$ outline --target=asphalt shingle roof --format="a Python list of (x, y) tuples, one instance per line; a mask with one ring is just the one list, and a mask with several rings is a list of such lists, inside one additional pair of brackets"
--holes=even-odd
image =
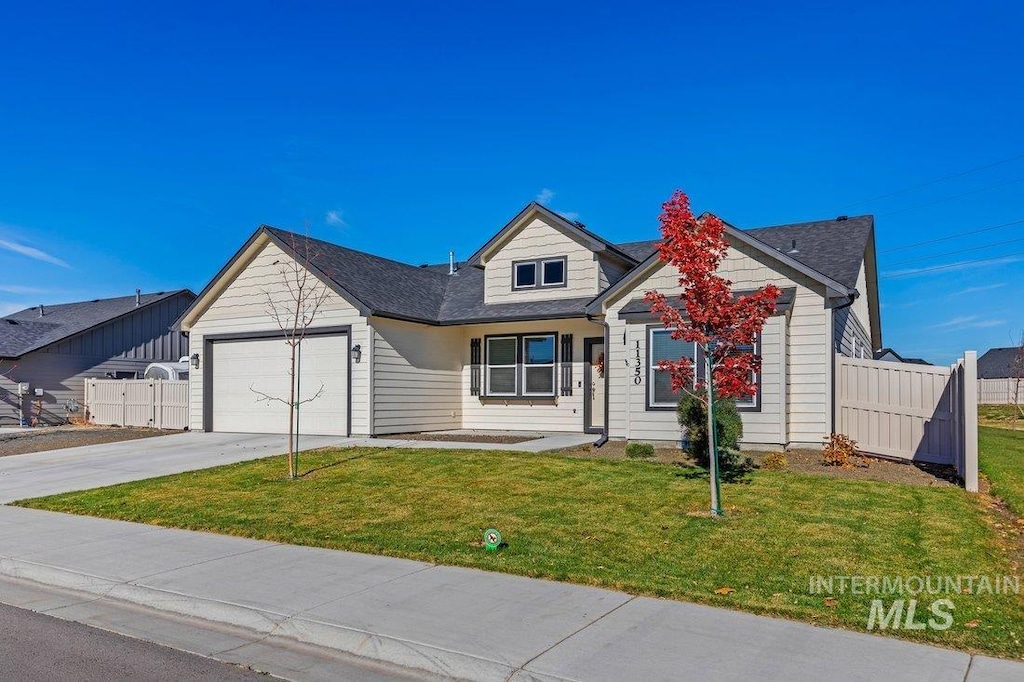
[[(375, 314), (438, 324), (581, 316), (592, 297), (496, 304), (484, 304), (484, 275), (481, 269), (460, 264), (457, 275), (448, 275), (448, 264), (417, 266), (399, 262), (309, 237), (312, 263), (344, 290), (349, 292)], [(811, 268), (843, 284), (854, 288), (872, 226), (870, 215), (841, 220), (818, 221), (753, 229), (746, 232), (772, 248), (780, 250)], [(646, 240), (613, 245), (619, 251), (640, 262), (654, 254), (659, 240)], [(274, 236), (286, 244), (305, 238), (283, 230), (266, 227)], [(790, 253), (795, 238), (797, 253)]]
[(1012, 363), (1019, 349), (1015, 347), (1008, 347), (1004, 348), (994, 348), (989, 350), (980, 357), (977, 362), (978, 377), (984, 379), (1007, 378), (1012, 376)]
[[(40, 318), (38, 306), (18, 311), (0, 319), (0, 357), (16, 358), (136, 310), (136, 296), (129, 296), (72, 303), (42, 306), (44, 314)], [(142, 294), (141, 307), (179, 294), (188, 290)]]

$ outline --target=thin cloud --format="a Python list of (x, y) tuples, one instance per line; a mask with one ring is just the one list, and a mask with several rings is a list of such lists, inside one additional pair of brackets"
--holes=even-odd
[(324, 220), (327, 224), (336, 227), (344, 228), (348, 226), (347, 222), (343, 218), (340, 211), (336, 210), (331, 210), (326, 213)]
[(922, 274), (926, 274), (932, 272), (941, 272), (945, 273), (979, 268), (997, 265), (1024, 262), (1024, 256), (1008, 256), (1008, 257), (985, 259), (978, 261), (966, 261), (937, 266), (929, 266), (891, 271), (883, 273), (882, 277), (890, 277), (909, 276)]
[(986, 319), (981, 319), (977, 316), (959, 316), (942, 323), (930, 326), (932, 329), (952, 331), (962, 329), (975, 329), (996, 327), (1005, 324), (1005, 320)]
[(546, 205), (551, 202), (555, 195), (555, 193), (552, 189), (544, 188), (536, 195), (535, 200), (542, 205)]
[(953, 292), (948, 296), (950, 297), (989, 291), (1007, 286), (1007, 283), (998, 283), (989, 285), (968, 287), (959, 291)]
[(33, 247), (4, 240), (0, 240), (0, 249), (6, 250), (37, 260), (62, 267), (67, 268), (71, 267), (68, 263), (54, 256)]
[(578, 212), (570, 211), (558, 211), (559, 215), (560, 215), (566, 219), (571, 221), (575, 221), (579, 219), (580, 215)]
[(40, 288), (20, 285), (0, 285), (0, 293), (5, 293), (19, 295), (35, 294), (48, 293), (48, 290)]

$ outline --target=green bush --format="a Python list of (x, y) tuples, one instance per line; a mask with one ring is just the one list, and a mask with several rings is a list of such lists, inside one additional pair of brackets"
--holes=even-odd
[(634, 458), (644, 458), (654, 456), (654, 447), (651, 443), (629, 442), (626, 446), (625, 450), (627, 457)]
[[(720, 399), (715, 402), (715, 416), (719, 461), (723, 469), (739, 463), (738, 442), (742, 435), (742, 422), (733, 399)], [(689, 451), (699, 465), (705, 468), (709, 466), (707, 423), (707, 414), (702, 402), (690, 395), (684, 395), (680, 400), (678, 406), (678, 416), (679, 424), (686, 429), (689, 442)]]

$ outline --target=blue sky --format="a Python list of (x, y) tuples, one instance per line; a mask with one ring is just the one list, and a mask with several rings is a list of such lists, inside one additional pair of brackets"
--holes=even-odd
[[(66, 5), (21, 2), (4, 8), (0, 58), (0, 313), (37, 304), (184, 287), (198, 291), (261, 222), (311, 232), (315, 236), (409, 262), (443, 262), (450, 247), (464, 258), (536, 196), (608, 238), (623, 241), (655, 237), (660, 203), (678, 186), (690, 194), (696, 209), (713, 211), (742, 228), (851, 214), (874, 213), (881, 261), (884, 342), (902, 353), (948, 363), (964, 349), (1004, 345), (1023, 328), (1024, 222), (904, 250), (897, 247), (1024, 219), (1024, 57), (1018, 46), (1024, 4), (980, 2), (877, 3), (628, 3), (210, 3)], [(1008, 159), (1012, 160), (921, 187), (915, 185)]]

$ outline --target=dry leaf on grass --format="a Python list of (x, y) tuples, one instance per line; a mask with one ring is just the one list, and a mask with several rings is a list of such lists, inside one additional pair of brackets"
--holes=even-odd
[(838, 604), (838, 600), (833, 597), (826, 597), (824, 600), (824, 605), (829, 608), (836, 608)]
[(970, 628), (976, 628), (979, 626), (979, 622), (976, 618), (972, 620), (965, 623), (965, 627)]
[(737, 591), (733, 588), (724, 586), (714, 590), (715, 594), (723, 595), (727, 595)]

